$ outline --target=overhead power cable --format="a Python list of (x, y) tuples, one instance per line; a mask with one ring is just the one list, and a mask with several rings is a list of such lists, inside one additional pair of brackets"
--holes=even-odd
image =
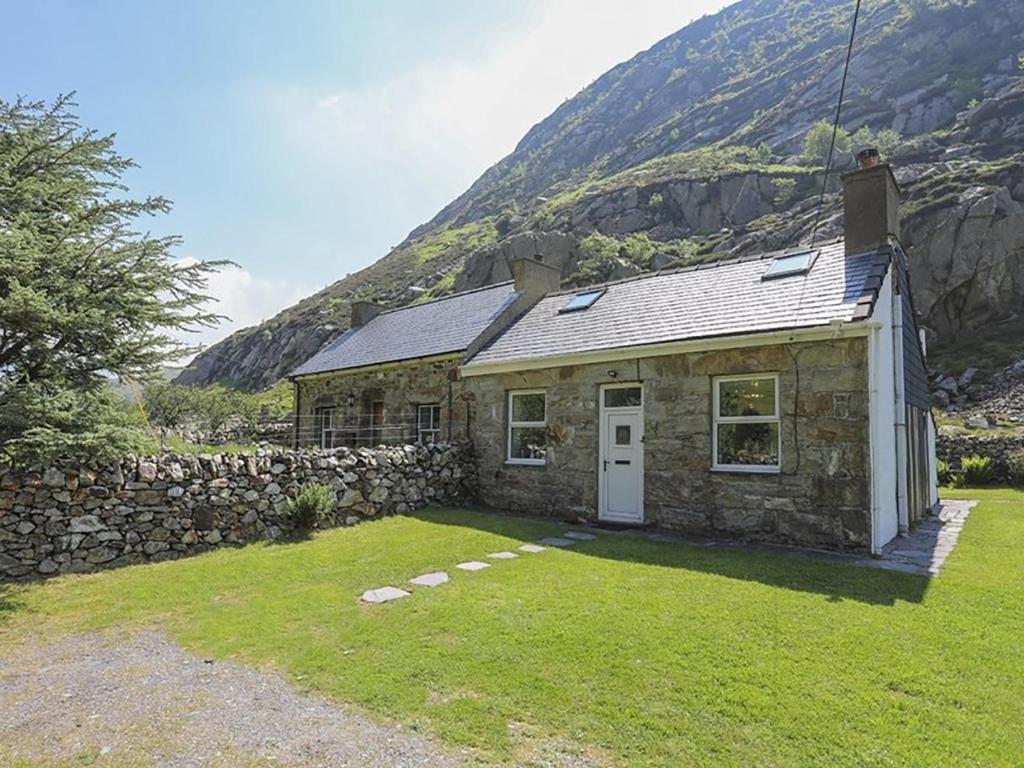
[(855, 37), (860, 8), (862, 0), (856, 0), (841, 82), (840, 90), (835, 115), (822, 186), (811, 234), (811, 249), (814, 246), (822, 212), (828, 179), (830, 173), (845, 92), (847, 78)]

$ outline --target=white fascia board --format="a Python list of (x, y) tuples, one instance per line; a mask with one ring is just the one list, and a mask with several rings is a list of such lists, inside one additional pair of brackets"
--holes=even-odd
[(462, 376), (469, 377), (577, 365), (614, 362), (640, 358), (749, 347), (755, 347), (798, 342), (821, 341), (866, 336), (876, 327), (878, 323), (866, 321), (850, 322), (839, 323), (780, 331), (755, 333), (606, 349), (562, 355), (518, 359), (513, 361), (489, 363), (466, 363), (460, 368)]

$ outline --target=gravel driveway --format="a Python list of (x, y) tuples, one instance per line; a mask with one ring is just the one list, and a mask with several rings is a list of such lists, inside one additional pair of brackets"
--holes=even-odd
[(0, 764), (69, 762), (101, 766), (348, 766), (456, 766), (462, 762), (422, 736), (396, 725), (381, 725), (323, 698), (298, 692), (279, 677), (232, 663), (209, 663), (189, 655), (159, 633), (120, 638), (89, 635), (68, 638), (0, 658)]

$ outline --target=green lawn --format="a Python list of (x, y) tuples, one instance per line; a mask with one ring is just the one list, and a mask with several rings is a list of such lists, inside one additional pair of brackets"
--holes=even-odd
[[(845, 766), (1020, 765), (1024, 751), (1024, 492), (1004, 490), (959, 490), (946, 494), (983, 499), (968, 521), (956, 551), (936, 579), (777, 557), (611, 537), (497, 563), (480, 574), (453, 570), (454, 564), (562, 529), (552, 525), (463, 511), (428, 511), (320, 534), (308, 542), (221, 551), (192, 559), (52, 581), (0, 592), (0, 648), (59, 633), (159, 626), (193, 652), (279, 669), (300, 685), (422, 729), (451, 744), (474, 747), (484, 762), (528, 761), (541, 745), (557, 744), (615, 764), (689, 766)], [(452, 583), (387, 605), (361, 606), (358, 593), (440, 567), (452, 573)]]

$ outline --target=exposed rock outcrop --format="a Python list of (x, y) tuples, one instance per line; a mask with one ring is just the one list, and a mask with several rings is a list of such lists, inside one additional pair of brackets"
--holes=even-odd
[[(186, 383), (225, 382), (252, 388), (271, 384), (346, 329), (349, 302), (367, 297), (397, 305), (507, 279), (512, 255), (541, 253), (571, 278), (580, 259), (578, 241), (593, 232), (619, 237), (642, 231), (655, 240), (693, 239), (695, 258), (788, 247), (807, 237), (817, 218), (820, 238), (842, 233), (839, 199), (830, 193), (820, 219), (815, 211), (820, 177), (799, 166), (801, 144), (810, 124), (832, 115), (842, 70), (850, 8), (830, 0), (742, 0), (718, 14), (697, 21), (609, 71), (530, 130), (513, 152), (375, 265), (343, 279), (257, 327), (240, 331), (200, 356), (177, 380)], [(996, 319), (1023, 313), (1021, 205), (1024, 201), (1020, 152), (1024, 142), (1024, 4), (1016, 0), (981, 0), (971, 3), (872, 3), (863, 8), (843, 113), (845, 128), (896, 129), (904, 138), (894, 156), (906, 200), (903, 240), (909, 250), (918, 311), (943, 340)], [(652, 173), (650, 166), (691, 150), (701, 155), (701, 168)], [(716, 152), (743, 145), (768, 151), (736, 164), (719, 159)], [(637, 265), (624, 262), (588, 274), (600, 277), (630, 272)], [(674, 262), (656, 255), (645, 267)], [(838, 157), (839, 171), (850, 158)]]

